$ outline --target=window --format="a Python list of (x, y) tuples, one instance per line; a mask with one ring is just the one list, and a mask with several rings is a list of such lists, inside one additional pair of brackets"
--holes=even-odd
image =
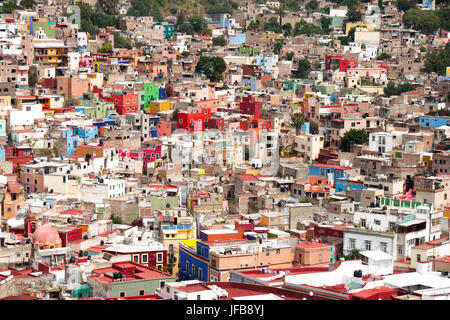
[(381, 251), (387, 253), (387, 244), (386, 242), (382, 242), (381, 241), (380, 246)]
[(371, 250), (371, 241), (367, 240), (365, 242), (365, 249), (367, 250)]
[(191, 274), (194, 275), (195, 275), (195, 265), (192, 265), (192, 267)]
[(142, 263), (147, 263), (148, 261), (148, 254), (143, 254), (142, 257)]
[(378, 226), (381, 224), (380, 220), (376, 220), (374, 221), (376, 226), (377, 224)]
[(121, 297), (125, 297), (126, 295), (126, 293), (122, 291), (122, 292), (119, 293), (120, 298)]
[(203, 272), (202, 268), (198, 268), (198, 279), (201, 280), (202, 280), (203, 276)]
[(319, 262), (322, 262), (323, 256), (322, 254), (319, 254)]
[(139, 263), (139, 255), (133, 255), (133, 261), (137, 263)]
[(186, 272), (189, 272), (189, 263), (187, 260), (186, 265)]
[(145, 290), (139, 290), (139, 294), (140, 296), (145, 295)]
[(160, 288), (164, 288), (165, 284), (165, 281), (160, 281)]
[(157, 263), (162, 263), (163, 261), (163, 253), (157, 253)]
[(397, 249), (398, 254), (399, 255), (403, 255), (403, 247), (402, 246), (398, 246), (398, 249), (397, 247), (398, 250)]
[(421, 260), (421, 255), (419, 254), (417, 254), (417, 262), (420, 262)]
[(350, 249), (355, 249), (356, 247), (356, 239), (352, 238), (350, 240)]
[(366, 219), (361, 219), (360, 223), (361, 225), (361, 227), (366, 227)]

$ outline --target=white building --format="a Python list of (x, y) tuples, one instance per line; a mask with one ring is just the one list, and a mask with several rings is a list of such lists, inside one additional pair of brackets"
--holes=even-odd
[(82, 184), (81, 191), (81, 200), (87, 202), (98, 203), (102, 203), (104, 199), (106, 199), (124, 196), (125, 194), (125, 181), (120, 179), (107, 179), (100, 178), (96, 179), (91, 179), (86, 181)]
[(369, 150), (373, 152), (386, 153), (391, 153), (392, 151), (393, 145), (393, 141), (392, 134), (387, 132), (383, 132), (381, 131), (379, 132), (373, 132), (369, 134)]

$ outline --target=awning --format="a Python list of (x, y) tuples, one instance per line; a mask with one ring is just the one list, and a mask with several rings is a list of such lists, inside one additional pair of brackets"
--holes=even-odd
[(71, 292), (73, 296), (78, 296), (80, 294), (90, 293), (91, 289), (89, 285), (85, 284), (79, 286)]

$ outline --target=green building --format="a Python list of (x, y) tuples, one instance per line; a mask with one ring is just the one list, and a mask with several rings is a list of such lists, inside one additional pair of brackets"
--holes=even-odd
[(155, 85), (153, 82), (149, 82), (144, 84), (144, 90), (138, 92), (139, 100), (139, 104), (140, 110), (146, 109), (149, 108), (150, 103), (151, 101), (155, 101), (159, 99), (159, 86)]
[(76, 107), (76, 110), (82, 111), (84, 115), (91, 117), (95, 119), (102, 119), (106, 118), (109, 114), (117, 113), (113, 102), (108, 101), (99, 99), (98, 93), (85, 93), (81, 102), (79, 106)]
[(172, 196), (162, 197), (159, 195), (154, 194), (156, 195), (150, 195), (150, 201), (151, 205), (152, 213), (154, 213), (158, 211), (163, 211), (168, 209), (167, 205), (169, 204), (171, 209), (178, 206), (178, 199), (176, 196)]
[[(93, 270), (93, 275), (88, 277), (87, 283), (92, 290), (92, 296), (97, 297), (111, 298), (122, 297), (129, 297), (155, 294), (156, 291), (167, 283), (176, 281), (176, 277), (165, 272), (139, 264), (127, 261), (125, 262), (113, 262), (111, 267), (102, 268)], [(114, 275), (120, 273), (121, 277), (115, 279)]]

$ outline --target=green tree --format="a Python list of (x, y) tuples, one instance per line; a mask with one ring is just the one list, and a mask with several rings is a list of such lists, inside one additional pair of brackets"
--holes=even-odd
[(294, 29), (294, 32), (293, 32), (295, 36), (301, 34), (305, 34), (309, 36), (315, 34), (322, 34), (323, 32), (321, 28), (311, 23), (307, 23), (304, 21), (300, 21), (302, 22), (296, 22)]
[(314, 12), (316, 10), (318, 2), (316, 1), (318, 0), (313, 0), (309, 2), (305, 5), (305, 9), (309, 12)]
[(319, 132), (319, 126), (317, 122), (310, 121), (309, 124), (310, 122), (310, 130), (312, 134), (318, 134)]
[(377, 60), (381, 60), (390, 59), (393, 57), (389, 54), (384, 52), (380, 54), (377, 58)]
[(320, 20), (319, 21), (321, 25), (321, 27), (324, 33), (327, 34), (330, 32), (329, 26), (330, 26), (332, 22), (332, 18), (330, 17), (325, 16), (321, 16)]
[(249, 30), (259, 30), (260, 26), (260, 21), (258, 20), (254, 21), (251, 21), (248, 27)]
[(100, 53), (111, 53), (113, 52), (113, 48), (112, 44), (108, 43), (105, 44), (101, 47), (99, 48), (97, 52)]
[(22, 0), (21, 3), (20, 3), (23, 8), (27, 8), (29, 9), (33, 8), (33, 7), (36, 3), (36, 1), (34, 0)]
[(435, 50), (427, 53), (425, 57), (423, 69), (424, 72), (430, 73), (434, 72), (441, 76), (446, 74), (446, 67), (450, 65), (450, 43), (447, 43), (446, 47), (442, 49)]
[(450, 8), (440, 8), (440, 9), (435, 11), (435, 14), (439, 17), (441, 24), (440, 28), (444, 30), (450, 30)]
[(306, 78), (309, 73), (309, 72), (311, 69), (311, 65), (308, 59), (300, 59), (298, 63), (297, 70), (295, 74), (297, 78)]
[(97, 2), (98, 4), (103, 10), (107, 15), (112, 15), (117, 14), (117, 12), (116, 8), (119, 2), (119, 0), (98, 0)]
[(207, 24), (203, 17), (198, 15), (190, 18), (189, 21), (193, 27), (195, 32), (196, 33), (200, 33), (203, 29), (207, 28)]
[(302, 125), (305, 123), (305, 120), (302, 113), (298, 112), (294, 114), (293, 114), (292, 118), (292, 122), (296, 130), (297, 135), (298, 134)]
[(299, 203), (312, 203), (312, 200), (309, 198), (305, 197), (301, 199), (300, 198)]
[(184, 16), (185, 14), (181, 9), (180, 12), (179, 12), (175, 26), (176, 29), (178, 30), (180, 26), (184, 24), (185, 22)]
[(115, 224), (122, 224), (122, 219), (118, 216), (113, 215), (115, 214), (111, 214), (110, 218), (114, 225)]
[(218, 37), (216, 37), (212, 38), (212, 42), (213, 46), (219, 46), (223, 47), (226, 46), (227, 42), (227, 40), (222, 36)]
[(402, 11), (405, 12), (410, 9), (412, 8), (416, 8), (417, 4), (417, 0), (398, 0), (397, 4), (397, 8)]
[(223, 80), (223, 74), (226, 69), (226, 63), (222, 57), (212, 57), (202, 56), (196, 66), (195, 71), (201, 73), (205, 75), (209, 78), (211, 82), (217, 82)]
[(389, 97), (395, 95), (400, 95), (404, 92), (406, 92), (411, 91), (416, 89), (418, 85), (407, 83), (400, 84), (397, 86), (393, 83), (395, 82), (390, 81), (384, 89), (384, 96)]
[(274, 46), (274, 48), (273, 53), (275, 54), (279, 54), (284, 44), (283, 41), (277, 40)]
[(271, 31), (278, 34), (282, 33), (282, 28), (277, 18), (276, 17), (272, 17), (265, 23), (264, 24), (264, 30), (267, 31)]
[(286, 60), (291, 61), (292, 61), (295, 55), (295, 53), (293, 52), (290, 52), (286, 53), (286, 57), (285, 55)]
[(345, 132), (343, 137), (341, 139), (341, 144), (342, 150), (346, 152), (350, 151), (350, 147), (353, 145), (358, 144), (363, 144), (368, 141), (369, 136), (368, 132), (364, 129), (350, 129), (349, 131)]
[(427, 35), (431, 35), (435, 33), (441, 26), (441, 22), (439, 16), (432, 11), (415, 9), (408, 9), (403, 16), (403, 22), (407, 28), (411, 27)]
[(355, 260), (360, 259), (360, 250), (358, 249), (352, 249), (352, 250), (348, 255), (344, 255), (344, 259), (347, 260)]
[(177, 107), (173, 112), (171, 118), (172, 121), (177, 121), (177, 117), (179, 110)]
[(361, 11), (358, 10), (356, 6), (353, 6), (349, 8), (347, 12), (346, 18), (348, 22), (356, 22), (361, 21), (362, 17), (362, 15)]
[(182, 24), (181, 24), (178, 30), (181, 33), (185, 33), (190, 35), (194, 35), (195, 33), (195, 31), (193, 25), (189, 23), (184, 23)]
[(114, 47), (117, 48), (121, 48), (132, 49), (132, 46), (129, 39), (122, 37), (118, 32), (114, 32)]
[(291, 23), (287, 23), (282, 26), (282, 30), (284, 31), (284, 35), (288, 37), (291, 36), (292, 32), (292, 27)]

